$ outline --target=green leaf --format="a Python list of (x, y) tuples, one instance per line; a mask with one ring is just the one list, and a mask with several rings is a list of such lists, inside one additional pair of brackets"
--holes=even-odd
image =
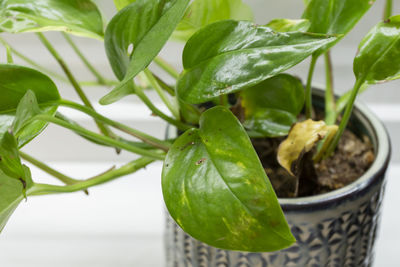
[(26, 187), (24, 190), (24, 185), (18, 180), (12, 178), (8, 176), (0, 169), (0, 232), (3, 230), (7, 222), (11, 215), (17, 207), (20, 202), (24, 199), (24, 191), (30, 189), (33, 184), (29, 168), (24, 165), (23, 167), (25, 175), (26, 183)]
[(27, 92), (21, 100), (17, 107), (16, 111), (15, 118), (12, 125), (13, 132), (18, 136), (20, 132), (24, 129), (25, 126), (29, 124), (30, 120), (35, 116), (41, 114), (42, 112), (39, 107), (36, 97), (33, 91), (29, 90)]
[[(369, 9), (376, 0), (310, 0), (303, 14), (302, 18), (307, 19), (312, 23), (309, 29), (310, 32), (326, 34), (342, 34), (343, 36), (348, 33)], [(324, 47), (317, 52), (320, 54), (330, 48), (328, 47)]]
[(128, 5), (136, 1), (137, 0), (114, 0), (114, 3), (118, 11), (122, 9)]
[(272, 31), (269, 27), (255, 25), (249, 22), (226, 20), (208, 25), (193, 35), (184, 48), (183, 59), (184, 71), (177, 83), (177, 91), (180, 98), (187, 102), (196, 104), (211, 100), (220, 95), (230, 93), (253, 86), (260, 82), (280, 73), (299, 63), (321, 47), (334, 42), (338, 38), (331, 36), (299, 32), (280, 33)]
[[(42, 112), (51, 115), (55, 114), (57, 107), (53, 105), (47, 105), (51, 102), (59, 100), (60, 96), (55, 84), (45, 75), (35, 70), (22, 66), (7, 64), (0, 64), (0, 89), (1, 93), (0, 104), (0, 138), (8, 131), (14, 120), (19, 102), (24, 96), (28, 90), (30, 90), (35, 93), (38, 102), (42, 108)], [(36, 121), (25, 127), (18, 134), (18, 139), (19, 147), (23, 146), (35, 137), (46, 127), (47, 123), (39, 121)]]
[(157, 55), (169, 38), (182, 17), (188, 4), (189, 0), (138, 0), (118, 12), (110, 22), (106, 30), (105, 37), (105, 46), (107, 55), (112, 68), (118, 79), (123, 81), (114, 90), (101, 99), (100, 103), (105, 104), (109, 104), (118, 100), (124, 96), (132, 93), (128, 86), (128, 90), (126, 84), (130, 81), (140, 72), (146, 68)]
[(274, 19), (269, 22), (266, 26), (274, 30), (274, 31), (283, 32), (287, 32), (298, 31), (302, 32), (306, 31), (310, 28), (311, 24), (307, 19), (300, 19), (296, 20), (286, 19)]
[(400, 78), (400, 15), (392, 17), (385, 21), (377, 24), (363, 39), (360, 44), (358, 54), (354, 60), (354, 72), (357, 80), (362, 80), (369, 84), (374, 84), (379, 82), (383, 82)]
[(63, 31), (77, 35), (103, 40), (103, 23), (101, 15), (95, 4), (89, 0), (0, 0), (0, 31), (13, 33), (51, 31)]
[(250, 7), (241, 0), (194, 0), (187, 9), (181, 22), (180, 22), (172, 36), (175, 39), (186, 42), (194, 33), (202, 27), (217, 21), (228, 19), (243, 20), (253, 21), (254, 17)]
[(304, 105), (304, 88), (300, 80), (288, 74), (279, 74), (260, 83), (253, 87), (247, 89), (240, 92), (241, 103), (245, 111), (245, 118), (244, 127), (248, 130), (248, 134), (252, 137), (274, 137), (287, 135), (292, 124), (296, 122), (296, 117), (301, 111)]
[(17, 141), (13, 134), (7, 131), (3, 136), (0, 142), (0, 170), (2, 170), (4, 174), (17, 180), (22, 179), (25, 181), (24, 177), (25, 173), (19, 155)]
[(219, 106), (208, 110), (202, 114), (200, 121), (200, 129), (190, 129), (177, 139), (168, 153), (164, 165), (162, 175), (162, 188), (165, 202), (171, 215), (184, 231), (200, 241), (219, 248), (245, 251), (271, 251), (284, 248), (296, 241), (291, 234), (275, 194), (248, 136), (238, 120), (227, 108)]
[(276, 137), (283, 136), (287, 135), (289, 131), (291, 126), (297, 121), (296, 116), (288, 112), (278, 109), (264, 108), (259, 108), (253, 115), (245, 119), (243, 123), (244, 128), (246, 129), (249, 136), (253, 138), (268, 137)]

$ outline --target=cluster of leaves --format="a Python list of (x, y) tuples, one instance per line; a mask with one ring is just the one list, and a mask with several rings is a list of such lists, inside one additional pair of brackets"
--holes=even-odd
[[(20, 201), (26, 196), (85, 190), (90, 187), (133, 172), (156, 160), (164, 160), (162, 179), (163, 196), (170, 214), (183, 229), (195, 238), (214, 246), (227, 249), (253, 251), (269, 251), (281, 249), (292, 244), (294, 240), (272, 187), (253, 148), (249, 137), (281, 137), (289, 134), (290, 145), (284, 145), (280, 160), (290, 173), (293, 163), (304, 150), (308, 150), (325, 135), (322, 153), (330, 156), (347, 124), (357, 93), (367, 85), (400, 78), (400, 29), (400, 16), (395, 16), (376, 25), (361, 42), (354, 64), (355, 88), (335, 102), (331, 87), (327, 92), (327, 124), (333, 124), (345, 108), (339, 127), (311, 121), (298, 122), (298, 116), (305, 106), (307, 116), (311, 114), (311, 85), (313, 68), (319, 56), (326, 53), (348, 33), (373, 4), (372, 0), (308, 0), (302, 19), (275, 19), (264, 25), (255, 25), (249, 7), (240, 0), (114, 0), (118, 12), (107, 25), (105, 32), (102, 17), (95, 4), (89, 0), (0, 0), (0, 31), (13, 33), (36, 32), (45, 46), (57, 60), (85, 105), (61, 99), (54, 82), (43, 73), (33, 69), (12, 64), (12, 54), (17, 52), (7, 46), (9, 63), (0, 65), (0, 160), (0, 231)], [(118, 81), (116, 86), (100, 100), (100, 104), (110, 104), (128, 95), (135, 94), (157, 115), (183, 132), (173, 143), (161, 140), (97, 113), (63, 60), (43, 35), (43, 31), (61, 31), (70, 34), (103, 40), (108, 59)], [(49, 122), (68, 129), (97, 144), (129, 151), (144, 157), (87, 180), (76, 180), (65, 176), (19, 150), (42, 131)], [(182, 57), (184, 70), (180, 75), (156, 56), (170, 39), (186, 42)], [(91, 131), (68, 119), (57, 111), (57, 106), (65, 106), (79, 110), (93, 117), (102, 134)], [(28, 167), (22, 164), (21, 156), (64, 182), (65, 186), (46, 185), (33, 182)], [(149, 100), (138, 81), (138, 75), (153, 87), (170, 110), (172, 116), (163, 113)], [(308, 82), (305, 89), (300, 80), (283, 72), (312, 56)], [(154, 61), (177, 79), (175, 85), (169, 86), (146, 68)], [(228, 94), (234, 95), (244, 113), (240, 121), (230, 110)], [(110, 126), (136, 137), (140, 142), (124, 139), (111, 131)], [(215, 106), (204, 112), (200, 105), (211, 102)], [(85, 61), (94, 74), (99, 74)]]

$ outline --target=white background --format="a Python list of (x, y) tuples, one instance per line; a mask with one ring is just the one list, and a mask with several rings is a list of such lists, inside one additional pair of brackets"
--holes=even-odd
[[(83, 266), (87, 267), (116, 266), (163, 266), (164, 260), (162, 239), (164, 214), (160, 183), (161, 163), (157, 163), (135, 174), (92, 189), (89, 197), (80, 192), (71, 194), (30, 198), (19, 207), (0, 236), (0, 266), (10, 267), (29, 266)], [(368, 104), (386, 124), (391, 135), (393, 146), (393, 154), (391, 166), (389, 170), (387, 190), (384, 202), (382, 223), (376, 250), (376, 266), (394, 267), (399, 265), (397, 246), (400, 240), (398, 206), (400, 202), (399, 189), (400, 164), (399, 141), (400, 125), (400, 106), (399, 81), (370, 88), (360, 99)], [(55, 126), (50, 126), (44, 133), (26, 147), (26, 151), (73, 177), (84, 178), (103, 171), (114, 165), (120, 165), (134, 157), (126, 152), (117, 157), (113, 150), (89, 144), (73, 134)], [(358, 43), (367, 32), (381, 17), (384, 1), (378, 0), (361, 22), (332, 52), (335, 65), (335, 86), (337, 92), (343, 92), (352, 87), (354, 80), (352, 72), (352, 60), (356, 52)], [(129, 97), (116, 104), (105, 107), (97, 107), (101, 113), (162, 138), (166, 124), (151, 116), (149, 111), (133, 97)], [(263, 24), (276, 17), (297, 18), (302, 14), (302, 0), (253, 0), (248, 2), (256, 11), (256, 23)], [(56, 63), (40, 45), (34, 35), (5, 36), (16, 48), (52, 69), (61, 73)], [(113, 78), (101, 42), (79, 38), (75, 38), (88, 58), (109, 78)], [(76, 76), (81, 80), (88, 80), (93, 78), (58, 34), (47, 35), (57, 47), (58, 51), (66, 58)], [(163, 57), (179, 69), (181, 64), (180, 50), (182, 45), (171, 43), (162, 52)], [(76, 95), (69, 85), (57, 82), (63, 98), (77, 100)], [(86, 90), (95, 103), (108, 89), (96, 87), (89, 87)], [(88, 118), (78, 113), (65, 110), (64, 113), (81, 123), (95, 128)], [(98, 1), (108, 19), (113, 14), (114, 8), (111, 0)], [(307, 61), (291, 70), (304, 79), (307, 72)], [(324, 83), (322, 60), (317, 66), (315, 82)], [(53, 181), (45, 174), (33, 167), (34, 178), (43, 181)], [(400, 5), (395, 0), (395, 10), (399, 13)], [(0, 60), (4, 60), (6, 54), (1, 49)], [(159, 100), (154, 100), (163, 108)]]

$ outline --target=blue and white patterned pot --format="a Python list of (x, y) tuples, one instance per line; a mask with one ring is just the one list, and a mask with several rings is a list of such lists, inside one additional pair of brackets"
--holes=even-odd
[[(371, 266), (373, 261), (373, 249), (380, 216), (380, 209), (383, 196), (385, 181), (385, 174), (390, 157), (390, 143), (388, 135), (382, 123), (363, 105), (357, 104), (353, 112), (352, 123), (354, 132), (368, 135), (372, 141), (376, 155), (376, 159), (368, 171), (356, 181), (346, 187), (327, 193), (315, 196), (289, 199), (279, 199), (286, 218), (297, 241), (294, 245), (284, 250), (270, 253), (252, 253), (231, 251), (214, 248), (194, 239), (180, 229), (171, 218), (167, 216), (165, 239), (167, 262), (167, 267), (284, 267), (319, 267), (323, 266), (336, 267), (364, 267)], [(316, 89), (314, 96), (316, 102), (322, 103), (322, 91)]]

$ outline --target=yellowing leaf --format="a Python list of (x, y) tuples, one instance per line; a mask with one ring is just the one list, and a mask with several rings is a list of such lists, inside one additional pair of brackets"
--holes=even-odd
[(331, 139), (336, 133), (338, 129), (338, 125), (326, 125), (324, 121), (314, 121), (308, 118), (308, 120), (294, 124), (294, 125), (290, 131), (288, 137), (280, 144), (277, 157), (279, 162), (281, 166), (285, 168), (290, 174), (294, 175), (293, 170), (294, 165), (305, 153), (310, 151), (318, 141), (327, 136), (328, 139)]

